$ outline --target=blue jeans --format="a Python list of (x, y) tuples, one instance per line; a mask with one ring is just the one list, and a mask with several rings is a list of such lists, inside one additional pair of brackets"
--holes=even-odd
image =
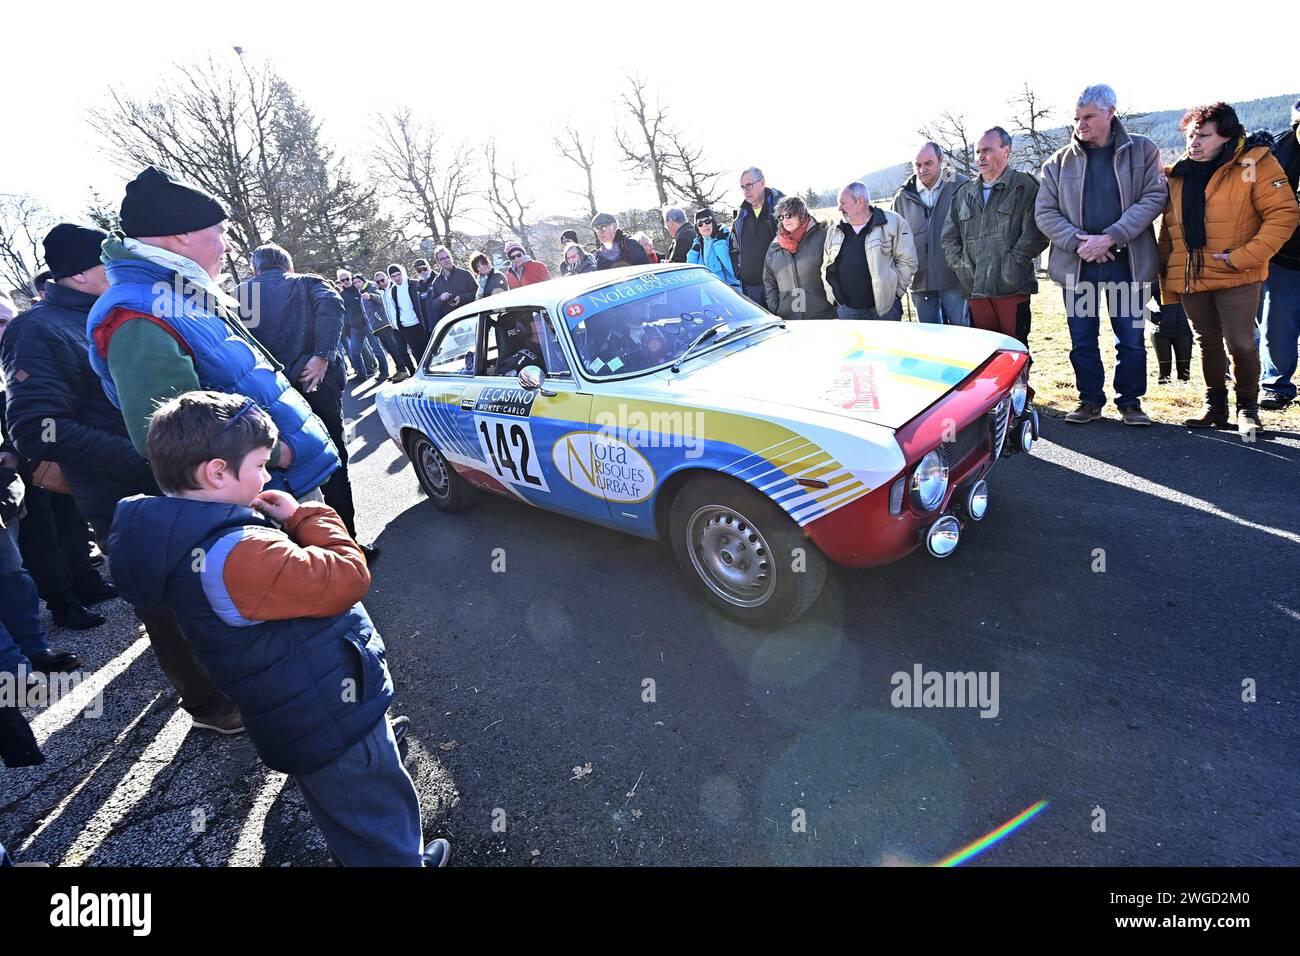
[(1267, 280), (1264, 284), (1258, 318), (1260, 338), (1261, 390), (1284, 399), (1295, 400), (1298, 386), (1292, 381), (1297, 369), (1298, 342), (1300, 342), (1300, 272), (1271, 263)]
[(1100, 407), (1106, 404), (1104, 373), (1099, 346), (1101, 301), (1105, 298), (1117, 355), (1114, 377), (1115, 405), (1120, 408), (1138, 405), (1146, 390), (1146, 352), (1143, 337), (1146, 284), (1134, 282), (1126, 254), (1111, 263), (1082, 263), (1078, 284), (1064, 290), (1066, 312), (1072, 346), (1070, 354), (1081, 402)]
[(0, 533), (0, 672), (17, 673), (18, 668), (30, 668), (30, 657), (49, 651), (50, 647), (41, 630), (39, 615), (39, 598), (35, 584), (23, 566), (18, 546), (18, 521), (14, 518)]
[(354, 374), (368, 377), (374, 374), (376, 369), (376, 357), (372, 354), (368, 339), (373, 339), (373, 334), (365, 330), (350, 328), (348, 335), (348, 351)]
[(886, 314), (882, 315), (875, 309), (858, 309), (842, 304), (836, 304), (837, 319), (844, 320), (878, 320), (901, 321), (902, 317), (902, 302), (900, 298)]
[(327, 844), (344, 866), (422, 866), (423, 843), (419, 801), (415, 788), (404, 767), (389, 721), (385, 715), (370, 732), (331, 763), (310, 773), (294, 775), (311, 815), (323, 833)]
[(970, 327), (969, 305), (959, 289), (939, 292), (911, 292), (912, 300), (919, 322), (934, 324), (943, 324)]

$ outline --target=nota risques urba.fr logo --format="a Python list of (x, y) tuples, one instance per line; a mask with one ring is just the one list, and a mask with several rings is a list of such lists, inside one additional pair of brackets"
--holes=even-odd
[(648, 460), (633, 447), (612, 436), (586, 431), (575, 431), (562, 436), (553, 447), (553, 460), (558, 471), (568, 482), (585, 493), (612, 501), (634, 503), (646, 500), (651, 496), (655, 483), (655, 474)]

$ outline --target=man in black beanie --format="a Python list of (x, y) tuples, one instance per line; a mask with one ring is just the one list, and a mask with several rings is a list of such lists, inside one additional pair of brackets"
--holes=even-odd
[(110, 288), (90, 313), (87, 332), (90, 360), (112, 402), (120, 408), (135, 449), (145, 456), (149, 421), (158, 405), (186, 391), (209, 390), (248, 396), (270, 413), (281, 432), (271, 458), (272, 488), (286, 490), (300, 498), (312, 497), (339, 465), (339, 458), (324, 426), (284, 376), (279, 362), (249, 333), (243, 322), (257, 322), (257, 314), (241, 315), (240, 304), (222, 288), (219, 279), (229, 246), (225, 236), (228, 214), (219, 199), (161, 167), (149, 166), (128, 184), (120, 215), (124, 236), (110, 236), (103, 248)]
[[(0, 344), (0, 369), (10, 385), (7, 415), (15, 444), (22, 455), (34, 461), (52, 462), (61, 469), (77, 509), (89, 520), (100, 543), (106, 547), (117, 501), (135, 494), (160, 494), (147, 462), (132, 445), (122, 414), (109, 400), (90, 362), (85, 342), (89, 312), (109, 285), (100, 255), (108, 234), (97, 229), (60, 223), (45, 237), (45, 258), (51, 273), (44, 300), (16, 319)], [(192, 715), (197, 726), (229, 733), (243, 729), (239, 714), (199, 664), (169, 610), (137, 609), (165, 675), (182, 696), (182, 704)]]
[[(106, 620), (86, 607), (117, 596), (90, 562), (87, 522), (72, 497), (39, 487), (31, 477), (43, 462), (54, 461), (48, 454), (30, 455), (29, 450), (49, 451), (60, 431), (75, 432), (84, 426), (69, 416), (82, 414), (76, 404), (60, 409), (41, 397), (78, 366), (74, 361), (71, 369), (46, 353), (46, 346), (64, 319), (77, 333), (73, 342), (84, 342), (84, 326), (91, 302), (107, 285), (99, 255), (104, 231), (63, 222), (52, 229), (43, 242), (50, 275), (44, 300), (16, 319), (0, 345), (0, 363), (14, 365), (6, 419), (25, 460), (20, 470), (27, 482), (26, 516), (20, 524), (19, 543), (24, 562), (58, 626), (77, 630), (101, 626)], [(93, 374), (78, 384), (79, 391), (99, 387)]]

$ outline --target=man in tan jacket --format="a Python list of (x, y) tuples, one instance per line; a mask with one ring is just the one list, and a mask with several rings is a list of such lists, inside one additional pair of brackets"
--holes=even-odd
[(827, 230), (823, 251), (822, 275), (839, 319), (881, 319), (899, 321), (902, 316), (901, 298), (915, 274), (918, 263), (914, 239), (908, 222), (897, 214), (872, 206), (867, 186), (855, 180), (840, 191), (839, 206), (844, 216), (835, 228)]
[(1139, 403), (1146, 390), (1146, 355), (1143, 333), (1150, 283), (1157, 279), (1158, 259), (1153, 223), (1163, 210), (1168, 193), (1158, 145), (1146, 137), (1129, 134), (1116, 117), (1116, 94), (1108, 85), (1093, 85), (1083, 91), (1076, 106), (1074, 136), (1043, 165), (1035, 210), (1036, 225), (1052, 241), (1047, 271), (1063, 289), (1072, 347), (1070, 354), (1080, 398), (1079, 407), (1065, 417), (1068, 422), (1084, 423), (1100, 419), (1107, 399), (1099, 343), (1101, 302), (1103, 298), (1116, 342), (1115, 402), (1126, 425), (1148, 426), (1151, 422)]

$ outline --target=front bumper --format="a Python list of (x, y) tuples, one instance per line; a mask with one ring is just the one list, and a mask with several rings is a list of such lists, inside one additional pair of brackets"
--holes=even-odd
[[(1028, 451), (1038, 436), (1038, 414), (1031, 404), (1017, 417), (1011, 408), (1009, 393), (1027, 358), (1021, 353), (1000, 353), (964, 397), (960, 388), (916, 421), (910, 423), (896, 434), (909, 466), (892, 480), (851, 504), (805, 526), (805, 531), (832, 561), (850, 567), (874, 566), (892, 562), (923, 546), (935, 557), (951, 555), (967, 523), (974, 519), (970, 511), (970, 493), (982, 482), (987, 506), (988, 486), (985, 481), (998, 458)], [(925, 512), (913, 503), (905, 487), (913, 468), (927, 452), (942, 447), (949, 467), (949, 485), (939, 507)], [(901, 496), (894, 485), (903, 482)]]

